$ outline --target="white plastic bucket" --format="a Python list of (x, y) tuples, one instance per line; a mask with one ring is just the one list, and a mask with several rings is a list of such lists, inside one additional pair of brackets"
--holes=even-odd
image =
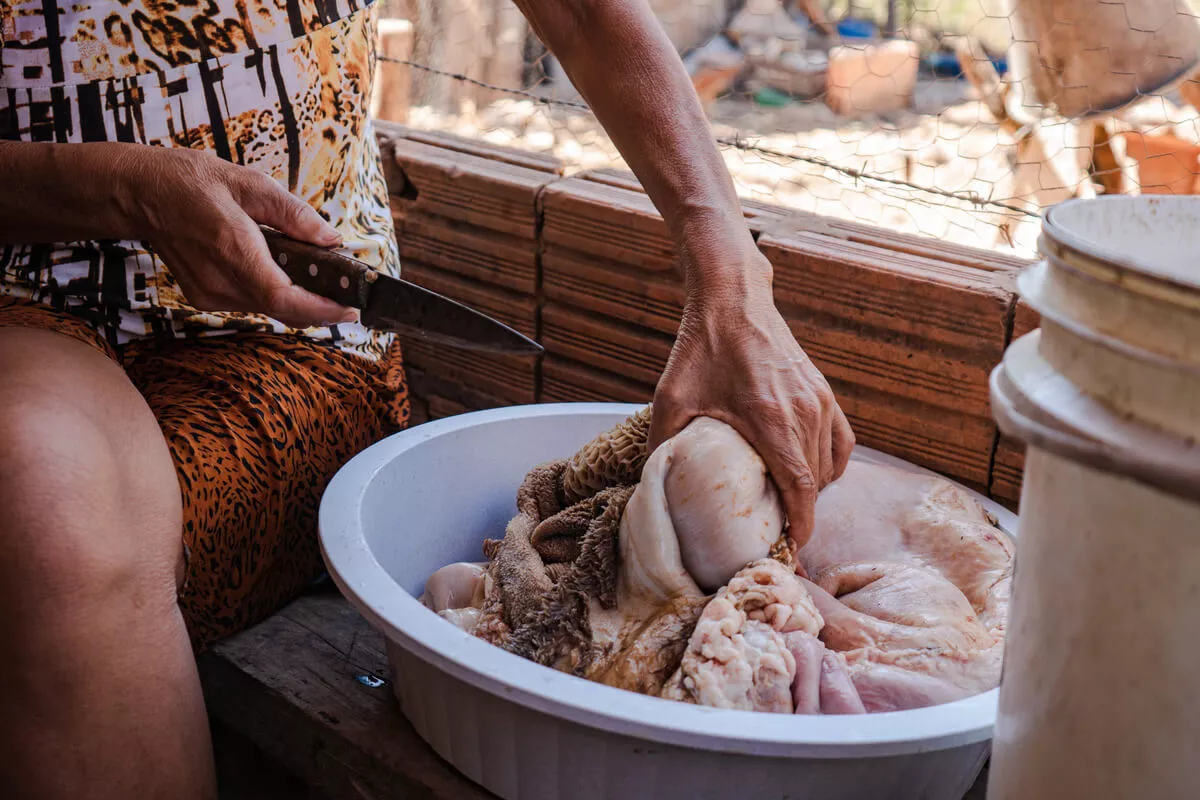
[[(471, 637), (427, 610), (418, 601), (427, 577), (446, 563), (479, 559), (482, 540), (500, 535), (515, 509), (515, 489), (534, 464), (566, 456), (640, 407), (615, 404), (566, 404), (517, 407), (474, 413), (426, 424), (381, 441), (351, 460), (334, 479), (323, 497), (320, 514), (321, 543), (329, 570), (345, 596), (385, 635), (399, 704), (421, 737), (465, 775), (505, 799), (738, 798), (961, 800), (987, 758), (996, 705), (996, 690), (952, 703), (903, 712), (852, 716), (777, 715), (701, 707), (626, 692), (548, 669)], [(1016, 517), (999, 506), (975, 495), (1010, 534), (1015, 534)], [(925, 472), (902, 461), (859, 447), (853, 457)]]
[(1200, 731), (1200, 565), (1200, 413), (1199, 345), (1185, 331), (1200, 329), (1200, 269), (1190, 268), (1200, 227), (1200, 198), (1106, 198), (1062, 204), (1048, 212), (1041, 247), (1045, 259), (1021, 275), (1021, 294), (1043, 314), (1042, 329), (1014, 342), (992, 377), (993, 410), (1002, 430), (1029, 445), (1022, 499), (1022, 534), (1018, 549), (989, 791), (990, 800), (1037, 798), (1193, 798), (1199, 791), (1192, 766)]
[(1120, 414), (1188, 438), (1200, 437), (1200, 370), (1200, 230), (1200, 197), (1110, 197), (1066, 202), (1047, 211), (1040, 247), (1044, 260), (1024, 272), (1018, 283), (1022, 295), (1043, 317), (1040, 355), (1072, 382)]

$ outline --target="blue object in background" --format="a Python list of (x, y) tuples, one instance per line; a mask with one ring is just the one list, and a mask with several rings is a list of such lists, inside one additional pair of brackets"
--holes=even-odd
[(867, 20), (851, 19), (847, 19), (838, 23), (837, 28), (838, 32), (842, 37), (847, 38), (867, 39), (876, 37), (878, 34), (878, 28), (874, 23)]
[[(928, 55), (925, 60), (926, 65), (934, 75), (941, 77), (959, 78), (963, 77), (960, 65), (956, 56), (952, 53), (943, 52), (939, 51)], [(1007, 71), (1007, 63), (1004, 57), (995, 57), (991, 60), (999, 75), (1004, 75)]]

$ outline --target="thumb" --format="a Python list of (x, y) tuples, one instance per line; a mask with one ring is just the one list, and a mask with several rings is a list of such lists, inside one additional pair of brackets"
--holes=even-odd
[(651, 413), (651, 421), (648, 439), (648, 451), (653, 452), (658, 446), (679, 433), (691, 422), (695, 415), (687, 411), (685, 406), (674, 399), (670, 390), (664, 390), (661, 383), (654, 396)]
[(244, 175), (236, 195), (237, 200), (244, 210), (255, 222), (270, 226), (295, 239), (324, 247), (338, 246), (342, 240), (340, 233), (331, 225), (310, 205), (289, 192), (269, 177), (260, 173), (249, 171), (250, 175)]

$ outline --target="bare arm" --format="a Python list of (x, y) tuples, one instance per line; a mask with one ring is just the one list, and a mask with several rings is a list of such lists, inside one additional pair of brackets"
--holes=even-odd
[(221, 160), (205, 152), (118, 143), (56, 144), (0, 141), (0, 244), (48, 243), (98, 239), (149, 240), (175, 276), (192, 306), (206, 310), (264, 313), (298, 327), (349, 320), (354, 312), (293, 286), (272, 259), (256, 223), (267, 224), (300, 239), (327, 246), (338, 243), (340, 236), (316, 211), (263, 174)]
[(105, 143), (70, 145), (0, 141), (0, 233), (0, 243), (15, 244), (71, 241), (100, 238), (132, 238), (137, 235), (129, 209), (122, 207), (119, 162), (132, 153), (127, 145)]
[(682, 244), (689, 291), (745, 291), (770, 284), (770, 266), (758, 253), (742, 214), (733, 183), (715, 143), (711, 129), (684, 65), (645, 0), (516, 0), (540, 38), (554, 52), (669, 225), (674, 238)]
[(801, 546), (810, 536), (817, 492), (843, 472), (855, 439), (827, 383), (796, 342), (773, 303), (770, 266), (755, 245), (704, 112), (681, 60), (645, 0), (516, 0), (542, 40), (557, 57), (663, 215), (680, 252), (685, 271), (687, 301), (676, 343), (655, 395), (652, 444), (662, 443), (700, 415), (718, 419), (737, 429), (761, 454), (783, 495), (793, 540)]

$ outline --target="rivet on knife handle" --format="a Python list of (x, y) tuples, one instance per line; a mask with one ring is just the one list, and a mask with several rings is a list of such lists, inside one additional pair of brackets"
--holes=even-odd
[(309, 291), (349, 307), (366, 309), (371, 284), (377, 279), (378, 274), (362, 263), (317, 246), (295, 240), (269, 227), (260, 226), (273, 258), (294, 283)]

